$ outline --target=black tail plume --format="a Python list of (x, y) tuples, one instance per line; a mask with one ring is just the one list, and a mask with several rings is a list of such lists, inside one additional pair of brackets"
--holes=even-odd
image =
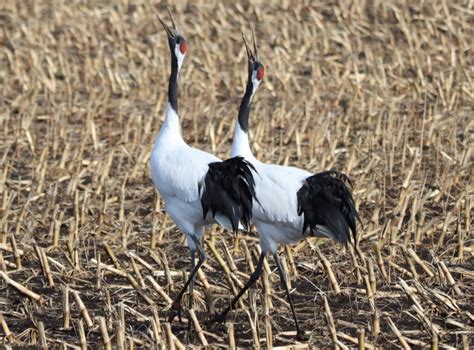
[(353, 242), (355, 245), (356, 239), (356, 219), (360, 221), (359, 216), (355, 207), (351, 192), (345, 182), (347, 182), (352, 186), (351, 182), (346, 175), (335, 171), (326, 171), (314, 175), (306, 179), (304, 184), (299, 190), (297, 194), (298, 206), (298, 215), (304, 214), (304, 218), (303, 233), (308, 227), (312, 235), (317, 226), (325, 226), (330, 232), (333, 238), (346, 245), (351, 239), (349, 230), (353, 235)]
[(252, 171), (257, 172), (253, 165), (247, 161), (242, 157), (234, 157), (221, 162), (210, 163), (208, 172), (200, 185), (201, 201), (204, 218), (210, 210), (214, 218), (216, 213), (220, 213), (230, 220), (234, 232), (236, 232), (239, 226), (239, 222), (247, 229), (249, 229), (252, 215), (253, 200), (256, 200), (255, 183), (253, 176)]

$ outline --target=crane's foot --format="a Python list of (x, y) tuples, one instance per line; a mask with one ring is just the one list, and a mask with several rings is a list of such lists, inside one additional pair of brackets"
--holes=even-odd
[(210, 325), (216, 323), (224, 323), (226, 319), (227, 314), (223, 313), (219, 313), (221, 314), (216, 314), (206, 321), (205, 322), (206, 325)]
[(296, 335), (296, 340), (301, 341), (306, 341), (308, 339), (304, 331), (303, 331), (299, 329), (298, 328)]
[(176, 316), (178, 316), (179, 322), (182, 323), (182, 307), (180, 302), (174, 302), (171, 306), (169, 310), (168, 322), (172, 322)]
[(196, 333), (191, 320), (191, 317), (189, 317), (188, 322), (188, 331), (186, 337), (186, 339), (188, 344), (192, 344), (194, 342)]

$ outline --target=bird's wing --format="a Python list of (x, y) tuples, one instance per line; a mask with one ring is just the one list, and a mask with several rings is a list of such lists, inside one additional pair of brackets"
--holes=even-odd
[(206, 174), (209, 168), (209, 163), (221, 161), (220, 159), (206, 152), (185, 145), (166, 154), (161, 156), (156, 162), (151, 165), (157, 169), (152, 169), (153, 180), (159, 191), (163, 197), (171, 196), (187, 202), (197, 201), (200, 199), (199, 188), (199, 184)]
[[(346, 182), (350, 182), (347, 176), (341, 173), (334, 171), (326, 171), (314, 175), (306, 179), (304, 184), (299, 190), (297, 194), (298, 202), (298, 214), (303, 214), (304, 218), (303, 233), (308, 227), (311, 233), (323, 226), (326, 232), (321, 232), (345, 245), (352, 239), (356, 242), (356, 220), (359, 218), (350, 189), (347, 187)], [(352, 231), (353, 237), (349, 236)]]
[(252, 215), (253, 202), (256, 196), (254, 175), (255, 169), (252, 164), (240, 157), (234, 157), (220, 162), (216, 162), (209, 164), (209, 169), (200, 186), (201, 192), (201, 200), (204, 216), (209, 212), (222, 225), (227, 228), (230, 227), (218, 219), (218, 212), (229, 220), (233, 231), (236, 231), (239, 227), (239, 223), (244, 227), (249, 228)]
[(258, 173), (255, 177), (257, 197), (258, 202), (255, 206), (254, 218), (258, 220), (272, 223), (279, 222), (283, 224), (295, 225), (302, 220), (297, 213), (297, 192), (304, 182), (304, 179), (312, 174), (297, 168), (277, 165), (260, 163), (256, 166)]

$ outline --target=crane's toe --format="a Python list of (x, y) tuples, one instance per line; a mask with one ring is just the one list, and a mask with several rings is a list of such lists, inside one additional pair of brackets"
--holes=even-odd
[(169, 314), (168, 318), (168, 322), (172, 322), (176, 316), (178, 316), (179, 322), (182, 323), (182, 307), (180, 302), (174, 302), (171, 306), (169, 310), (168, 309)]
[(225, 322), (226, 316), (226, 314), (225, 313), (221, 313), (219, 314), (215, 314), (212, 316), (207, 320), (205, 322), (206, 325), (210, 325), (216, 323), (221, 323)]
[(298, 329), (297, 332), (295, 339), (299, 341), (304, 341), (308, 340), (308, 338), (303, 330)]

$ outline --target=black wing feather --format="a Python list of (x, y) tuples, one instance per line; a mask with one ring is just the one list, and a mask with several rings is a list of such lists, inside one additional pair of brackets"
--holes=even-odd
[(325, 171), (307, 178), (297, 194), (298, 206), (298, 215), (304, 215), (303, 233), (308, 229), (312, 235), (318, 225), (327, 227), (336, 239), (340, 242), (345, 245), (351, 240), (350, 231), (353, 235), (353, 242), (356, 242), (356, 220), (360, 220), (353, 199), (351, 192), (347, 186), (346, 182), (353, 186), (346, 175), (335, 171)]
[(209, 169), (200, 185), (201, 201), (204, 216), (205, 218), (209, 210), (214, 218), (217, 212), (222, 214), (230, 220), (234, 232), (238, 230), (239, 221), (247, 229), (249, 229), (252, 215), (253, 200), (256, 200), (255, 187), (255, 182), (253, 176), (252, 171), (257, 172), (253, 165), (247, 161), (242, 157), (234, 157), (223, 161), (209, 164)]

